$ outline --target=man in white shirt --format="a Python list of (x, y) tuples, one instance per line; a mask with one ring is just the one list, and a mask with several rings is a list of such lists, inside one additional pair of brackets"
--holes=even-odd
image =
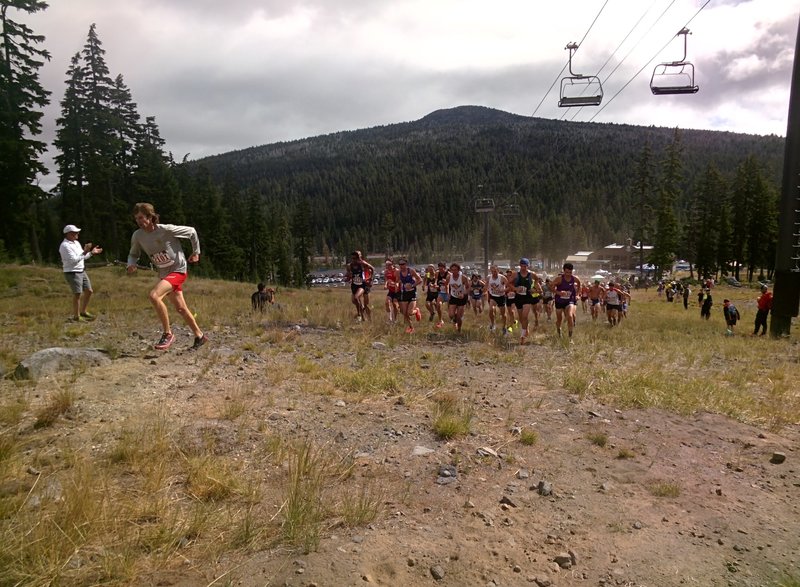
[(65, 278), (73, 294), (73, 315), (72, 320), (77, 322), (93, 320), (94, 316), (87, 311), (88, 304), (93, 292), (89, 278), (85, 271), (84, 262), (92, 256), (102, 253), (102, 248), (94, 246), (90, 242), (82, 247), (78, 241), (80, 229), (76, 225), (69, 224), (64, 227), (63, 232), (65, 236), (59, 248)]

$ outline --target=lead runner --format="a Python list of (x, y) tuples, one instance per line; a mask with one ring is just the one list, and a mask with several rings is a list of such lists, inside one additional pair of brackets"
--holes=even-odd
[(162, 325), (162, 335), (154, 348), (158, 350), (167, 350), (175, 340), (170, 324), (168, 309), (163, 300), (167, 296), (177, 311), (195, 335), (194, 342), (190, 349), (195, 350), (207, 343), (208, 339), (198, 325), (192, 312), (188, 309), (183, 295), (182, 286), (187, 277), (187, 260), (178, 239), (183, 238), (189, 239), (192, 245), (192, 254), (188, 259), (188, 263), (199, 263), (200, 245), (198, 236), (194, 227), (158, 223), (159, 217), (151, 203), (136, 203), (133, 210), (134, 219), (139, 227), (131, 236), (131, 246), (127, 262), (127, 273), (131, 274), (137, 270), (137, 262), (142, 252), (146, 253), (152, 262), (158, 269), (159, 281), (149, 293), (149, 298)]

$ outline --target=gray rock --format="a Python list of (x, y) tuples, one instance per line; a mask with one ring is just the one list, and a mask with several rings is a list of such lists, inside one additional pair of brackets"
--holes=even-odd
[(445, 573), (442, 567), (438, 565), (433, 565), (430, 569), (431, 576), (437, 581), (443, 580), (445, 576)]
[(371, 344), (372, 348), (376, 350), (384, 350), (388, 347), (385, 343), (376, 341)]
[(530, 476), (530, 472), (526, 469), (521, 469), (517, 471), (516, 477), (519, 479), (528, 479)]
[(438, 476), (435, 482), (436, 483), (440, 485), (445, 485), (450, 484), (458, 480), (454, 477), (444, 476)]
[(549, 482), (544, 480), (540, 480), (536, 488), (539, 494), (543, 496), (548, 496), (552, 494), (552, 484)]
[(786, 457), (785, 453), (779, 452), (774, 452), (770, 460), (770, 463), (775, 464), (781, 464), (786, 461)]
[(577, 557), (575, 551), (569, 548), (568, 553), (571, 559), (572, 565), (575, 566), (577, 565)]
[(81, 368), (94, 367), (110, 363), (110, 359), (106, 353), (100, 349), (86, 348), (74, 348), (54, 347), (38, 351), (18, 364), (14, 373), (15, 379), (37, 379), (43, 376), (55, 374), (59, 372)]
[(504, 495), (500, 500), (500, 503), (503, 504), (516, 508), (517, 506), (518, 505), (507, 496)]
[(423, 446), (415, 446), (412, 452), (412, 456), (425, 456), (434, 452), (434, 450)]
[(561, 553), (556, 555), (553, 560), (560, 568), (565, 569), (569, 569), (573, 567), (572, 558), (568, 553)]
[(339, 399), (333, 404), (337, 407), (346, 407), (347, 403), (343, 400)]
[(440, 477), (457, 477), (457, 470), (455, 466), (451, 465), (441, 465), (438, 473)]
[(533, 579), (538, 587), (552, 587), (552, 582), (549, 576), (545, 574), (541, 574), (543, 575), (538, 575)]

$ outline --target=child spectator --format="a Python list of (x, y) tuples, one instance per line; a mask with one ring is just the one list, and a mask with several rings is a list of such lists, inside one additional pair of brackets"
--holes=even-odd
[(724, 299), (723, 304), (723, 312), (727, 328), (726, 334), (730, 336), (734, 334), (734, 328), (737, 322), (741, 317), (738, 310), (728, 299)]

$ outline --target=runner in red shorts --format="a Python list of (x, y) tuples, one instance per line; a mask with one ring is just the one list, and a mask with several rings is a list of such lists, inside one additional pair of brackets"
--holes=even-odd
[(168, 297), (175, 308), (195, 335), (191, 349), (196, 350), (209, 341), (198, 325), (193, 314), (186, 305), (182, 289), (187, 276), (187, 261), (178, 238), (188, 238), (192, 245), (192, 254), (188, 259), (188, 263), (199, 263), (200, 245), (196, 230), (192, 227), (158, 223), (159, 217), (151, 203), (137, 203), (133, 209), (134, 218), (139, 228), (132, 234), (130, 251), (127, 263), (127, 272), (131, 274), (136, 271), (140, 255), (144, 252), (158, 269), (159, 281), (149, 293), (149, 298), (162, 325), (162, 336), (155, 346), (156, 350), (167, 350), (176, 339), (171, 329), (168, 310), (163, 298)]

